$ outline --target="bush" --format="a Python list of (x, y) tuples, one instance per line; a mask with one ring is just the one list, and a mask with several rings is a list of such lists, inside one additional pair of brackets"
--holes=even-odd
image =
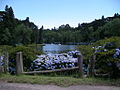
[[(21, 51), (23, 54), (23, 58), (24, 70), (27, 71), (25, 70), (29, 69), (30, 66), (32, 61), (36, 58), (36, 56), (37, 52), (33, 49), (28, 47), (22, 46), (16, 46), (18, 47), (14, 47), (9, 50), (9, 58), (10, 62), (15, 62), (16, 58), (16, 53)], [(9, 64), (13, 67), (15, 67), (15, 63), (13, 63)]]
[(118, 58), (113, 58), (113, 54), (115, 53), (114, 50), (111, 50), (106, 52), (101, 52), (97, 53), (96, 64), (96, 69), (100, 70), (99, 71), (99, 73), (104, 73), (105, 75), (105, 73), (109, 74), (110, 77), (115, 78), (120, 76), (120, 70), (119, 69), (120, 67), (116, 65), (120, 63), (120, 59)]
[(113, 78), (120, 76), (120, 59), (118, 58), (114, 58), (113, 56), (115, 53), (115, 49), (119, 47), (120, 47), (120, 37), (110, 37), (112, 38), (107, 38), (103, 40), (100, 40), (96, 42), (91, 45), (83, 45), (78, 47), (82, 54), (83, 54), (84, 58), (84, 62), (88, 61), (86, 62), (89, 63), (89, 60), (92, 55), (96, 52), (97, 55), (96, 60), (96, 68), (99, 73), (103, 74), (107, 73), (111, 76), (109, 77), (115, 77)]
[(90, 59), (94, 52), (94, 48), (92, 48), (92, 45), (80, 45), (78, 48), (80, 52), (81, 52), (84, 57), (84, 63), (89, 63), (89, 59)]
[(112, 42), (114, 44), (114, 48), (111, 49), (114, 49), (120, 46), (120, 37), (110, 37), (112, 38), (108, 38), (101, 40), (100, 40), (94, 43), (93, 46), (102, 46), (107, 44), (108, 43)]
[(10, 49), (14, 47), (7, 45), (0, 45), (0, 53), (9, 52)]
[(77, 66), (77, 56), (76, 58), (72, 57), (75, 55), (73, 54), (79, 53), (79, 52), (71, 53), (73, 52), (75, 51), (72, 51), (70, 54), (68, 51), (68, 53), (54, 54), (50, 54), (37, 56), (39, 57), (35, 60), (33, 62), (31, 65), (31, 70), (51, 70), (65, 68), (72, 68), (76, 66)]

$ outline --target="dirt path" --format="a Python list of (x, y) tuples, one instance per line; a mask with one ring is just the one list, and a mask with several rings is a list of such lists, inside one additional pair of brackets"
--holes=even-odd
[(39, 85), (25, 84), (10, 83), (6, 83), (0, 82), (0, 90), (120, 90), (120, 87), (108, 86), (97, 86), (83, 85), (74, 86), (66, 87), (61, 87), (53, 85)]

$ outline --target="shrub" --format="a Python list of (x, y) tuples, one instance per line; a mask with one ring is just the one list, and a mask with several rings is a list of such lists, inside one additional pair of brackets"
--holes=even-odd
[[(16, 58), (16, 53), (21, 51), (23, 54), (23, 58), (24, 70), (26, 70), (30, 67), (31, 63), (36, 57), (37, 52), (33, 49), (28, 47), (22, 46), (16, 46), (18, 47), (14, 47), (9, 50), (9, 58), (10, 62), (13, 62), (13, 59), (15, 62)], [(15, 64), (16, 63), (11, 63), (11, 67), (12, 65), (14, 68)]]
[(80, 52), (81, 52), (84, 57), (84, 63), (88, 63), (89, 61), (89, 60), (93, 54), (94, 52), (94, 48), (92, 48), (92, 45), (80, 45), (78, 48)]
[[(77, 66), (77, 58), (75, 58), (72, 56), (76, 53), (69, 55), (71, 54), (64, 53), (60, 53), (62, 54), (51, 54), (43, 55), (37, 56), (39, 57), (35, 60), (33, 62), (31, 65), (31, 70), (51, 70), (65, 68), (72, 68), (76, 66)], [(73, 50), (72, 52), (74, 52)]]
[(0, 45), (0, 53), (9, 52), (10, 49), (14, 47), (7, 45)]
[(101, 40), (100, 40), (94, 43), (93, 46), (102, 46), (107, 44), (108, 43), (112, 42), (114, 45), (115, 46), (111, 49), (114, 49), (120, 46), (120, 37), (110, 37), (112, 38), (108, 38)]
[(99, 73), (105, 73), (109, 74), (110, 77), (115, 78), (119, 76), (120, 76), (120, 69), (119, 71), (120, 67), (116, 65), (120, 63), (120, 59), (118, 58), (113, 58), (113, 54), (115, 53), (114, 50), (111, 50), (106, 52), (101, 52), (97, 53), (96, 64), (96, 69), (100, 70), (99, 71)]
[(90, 62), (88, 62), (91, 56), (96, 52), (97, 55), (96, 60), (96, 68), (98, 72), (104, 74), (104, 73), (108, 73), (110, 76), (111, 77), (115, 77), (113, 78), (120, 76), (120, 59), (118, 58), (114, 58), (113, 56), (115, 53), (115, 49), (119, 47), (120, 47), (120, 37), (110, 37), (112, 38), (108, 38), (101, 40), (100, 40), (96, 42), (91, 45), (86, 45), (80, 46), (78, 47), (82, 54), (83, 54), (84, 58), (84, 62), (88, 61), (86, 62), (88, 63)]

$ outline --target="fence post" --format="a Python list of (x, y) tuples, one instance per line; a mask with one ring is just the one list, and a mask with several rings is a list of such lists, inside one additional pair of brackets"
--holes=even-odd
[(23, 59), (22, 52), (17, 52), (16, 55), (16, 74), (19, 75), (23, 73)]
[(83, 77), (83, 55), (80, 53), (78, 56), (78, 62), (79, 74), (80, 77)]
[(96, 54), (94, 54), (91, 58), (90, 63), (89, 72), (89, 76), (92, 77), (95, 75), (95, 64), (96, 58)]
[(0, 66), (0, 73), (4, 73), (4, 67), (2, 66)]

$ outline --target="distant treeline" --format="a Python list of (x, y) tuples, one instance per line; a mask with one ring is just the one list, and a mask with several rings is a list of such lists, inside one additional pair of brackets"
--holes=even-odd
[(12, 45), (23, 44), (40, 43), (53, 43), (70, 44), (84, 42), (93, 42), (98, 40), (103, 39), (107, 37), (116, 36), (120, 36), (120, 15), (117, 13), (115, 13), (113, 17), (109, 17), (105, 18), (104, 17), (103, 15), (102, 18), (94, 21), (90, 23), (86, 23), (78, 24), (78, 27), (72, 27), (68, 24), (64, 25), (62, 25), (58, 28), (48, 29), (44, 29), (43, 26), (39, 29), (38, 28), (34, 23), (29, 21), (29, 17), (28, 17), (24, 20), (17, 20), (19, 19), (15, 18), (14, 13), (12, 7), (8, 7), (6, 4), (5, 11), (0, 11), (0, 45)]
[(113, 17), (109, 17), (105, 18), (104, 17), (103, 15), (102, 18), (97, 20), (96, 19), (90, 23), (86, 23), (78, 24), (78, 27), (73, 28), (72, 26), (71, 28), (69, 24), (63, 25), (62, 25), (58, 28), (57, 29), (55, 28), (50, 30), (48, 29), (43, 31), (43, 41), (46, 43), (52, 43), (56, 42), (54, 43), (70, 44), (79, 44), (81, 42), (88, 42), (86, 43), (94, 42), (101, 39), (107, 38), (113, 36), (120, 36), (120, 15), (117, 13), (116, 15), (115, 13)]

